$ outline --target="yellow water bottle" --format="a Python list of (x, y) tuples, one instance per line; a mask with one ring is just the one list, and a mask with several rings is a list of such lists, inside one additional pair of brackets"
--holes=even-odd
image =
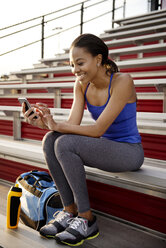
[(21, 204), (20, 202), (20, 198), (22, 195), (22, 189), (18, 187), (20, 186), (17, 183), (15, 186), (11, 187), (11, 188), (8, 193), (7, 202), (7, 228), (17, 228), (18, 226), (19, 219), (20, 213)]

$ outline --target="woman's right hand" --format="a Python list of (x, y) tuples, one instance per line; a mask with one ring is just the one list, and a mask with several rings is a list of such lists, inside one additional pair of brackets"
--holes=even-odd
[(35, 108), (33, 107), (37, 105), (33, 105), (32, 106), (32, 107), (26, 111), (25, 110), (25, 103), (23, 103), (22, 106), (22, 111), (26, 122), (31, 125), (34, 126), (38, 127), (42, 129), (48, 129), (48, 128), (44, 123), (42, 120), (42, 115), (39, 110), (39, 112), (35, 111)]

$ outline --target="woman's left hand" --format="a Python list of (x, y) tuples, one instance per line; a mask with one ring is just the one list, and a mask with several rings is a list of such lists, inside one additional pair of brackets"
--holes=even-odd
[(52, 114), (51, 116), (50, 110), (47, 106), (47, 105), (42, 103), (38, 103), (33, 107), (36, 107), (40, 112), (40, 114), (41, 118), (44, 123), (50, 130), (55, 131), (56, 129), (57, 124), (54, 120)]

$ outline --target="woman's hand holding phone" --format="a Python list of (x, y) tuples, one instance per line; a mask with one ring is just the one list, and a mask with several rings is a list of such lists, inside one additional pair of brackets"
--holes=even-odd
[[(31, 125), (44, 129), (48, 129), (48, 128), (45, 124), (42, 119), (42, 113), (39, 112), (41, 111), (38, 111), (37, 105), (31, 105), (31, 106), (26, 112), (26, 104), (25, 101), (22, 105), (22, 111), (25, 119), (27, 123), (29, 123)], [(36, 107), (36, 111), (35, 109)]]
[(21, 104), (22, 104), (22, 111), (25, 119), (27, 123), (32, 124), (30, 125), (36, 126), (40, 128), (45, 129), (55, 130), (56, 124), (56, 122), (54, 121), (49, 109), (47, 105), (43, 103), (38, 103), (31, 105), (27, 99), (23, 97), (21, 97), (18, 99)]

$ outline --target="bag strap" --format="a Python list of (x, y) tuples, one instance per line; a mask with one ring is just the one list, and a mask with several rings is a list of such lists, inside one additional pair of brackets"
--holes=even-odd
[(35, 180), (33, 184), (32, 183), (32, 187), (37, 187), (41, 189), (45, 188), (40, 184), (41, 177), (40, 179), (36, 179), (36, 177), (31, 174), (26, 176), (25, 175), (24, 180), (27, 181), (31, 178), (33, 178)]
[[(41, 197), (42, 193), (40, 190), (45, 189), (48, 187), (43, 187), (40, 183), (40, 181), (45, 180), (43, 181), (49, 182), (53, 182), (53, 181), (50, 175), (49, 174), (45, 174), (41, 173), (36, 170), (32, 170), (34, 171), (29, 172), (29, 174), (23, 177), (22, 176), (21, 174), (17, 179), (22, 186), (30, 192), (38, 197)], [(28, 184), (27, 180), (30, 178), (32, 178), (34, 179), (34, 183), (32, 185)], [(56, 188), (55, 185), (54, 187)], [(38, 187), (39, 189), (36, 188)]]
[(26, 180), (25, 181), (20, 175), (17, 179), (18, 182), (29, 192), (33, 194), (37, 197), (40, 198), (43, 192), (39, 190), (34, 186), (29, 185)]
[[(33, 178), (38, 181), (44, 180), (48, 182), (52, 182), (53, 181), (50, 175), (48, 174), (49, 175), (45, 174), (46, 175), (42, 174), (39, 174), (38, 171), (31, 171), (33, 172), (29, 172), (31, 173), (23, 178), (26, 180), (32, 175)], [(39, 177), (39, 179), (37, 179), (34, 177), (33, 176), (33, 175)]]

